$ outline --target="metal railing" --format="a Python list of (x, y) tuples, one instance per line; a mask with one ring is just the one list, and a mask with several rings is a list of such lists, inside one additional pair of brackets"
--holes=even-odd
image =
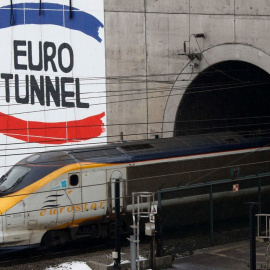
[[(269, 239), (270, 241), (270, 214), (256, 214), (257, 220), (257, 238), (260, 239)], [(262, 224), (265, 224), (265, 229), (262, 229)]]
[(133, 192), (132, 195), (132, 210), (133, 224), (131, 227), (133, 230), (133, 237), (130, 238), (130, 240), (134, 245), (131, 246), (135, 249), (136, 249), (136, 256), (132, 250), (131, 253), (132, 254), (131, 258), (131, 266), (132, 270), (136, 270), (135, 269), (139, 270), (140, 268), (139, 254), (140, 232), (140, 219), (143, 218), (147, 218), (149, 219), (153, 214), (151, 213), (151, 209), (154, 204), (154, 193), (152, 192)]
[[(257, 219), (257, 239), (261, 239), (270, 241), (270, 214), (258, 214), (256, 215)], [(269, 269), (270, 263), (270, 242), (269, 242), (266, 249), (265, 258), (266, 259), (265, 266), (266, 267), (262, 269)], [(263, 223), (265, 225), (264, 228), (262, 227)]]
[[(237, 177), (234, 179), (226, 179), (208, 182), (204, 183), (200, 183), (189, 185), (170, 188), (162, 189), (158, 191), (158, 209), (161, 211), (162, 206), (170, 205), (170, 203), (175, 205), (180, 203), (186, 201), (184, 197), (180, 197), (173, 199), (163, 200), (163, 195), (166, 194), (175, 192), (180, 191), (202, 188), (204, 187), (208, 187), (208, 194), (196, 195), (191, 197), (197, 198), (201, 198), (205, 200), (209, 200), (210, 224), (210, 236), (211, 244), (214, 245), (214, 226), (213, 209), (214, 199), (218, 197), (222, 197), (226, 198), (250, 193), (257, 193), (258, 197), (259, 213), (261, 213), (261, 192), (264, 190), (269, 189), (270, 184), (263, 187), (262, 186), (260, 181), (266, 177), (270, 177), (270, 172), (265, 172), (267, 173), (263, 173), (255, 175), (241, 176)], [(245, 188), (237, 192), (230, 191), (222, 192), (214, 192), (213, 189), (216, 185), (217, 186), (224, 184), (238, 184), (249, 180), (253, 180), (257, 179), (258, 180), (254, 187), (249, 188)], [(270, 237), (270, 226), (268, 218), (268, 227), (267, 231)]]

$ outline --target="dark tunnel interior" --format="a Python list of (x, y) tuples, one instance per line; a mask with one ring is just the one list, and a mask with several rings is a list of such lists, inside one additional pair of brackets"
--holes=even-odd
[(177, 114), (174, 135), (176, 136), (228, 131), (259, 131), (263, 132), (269, 129), (270, 109), (270, 76), (268, 73), (256, 66), (242, 61), (227, 61), (219, 63), (208, 68), (197, 76), (187, 89), (180, 103)]

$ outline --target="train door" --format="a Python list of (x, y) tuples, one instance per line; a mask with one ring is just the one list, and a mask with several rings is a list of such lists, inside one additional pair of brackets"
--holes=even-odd
[(82, 196), (83, 210), (85, 217), (105, 216), (107, 210), (106, 197), (106, 170), (97, 170), (87, 169), (82, 171)]
[(81, 174), (80, 171), (76, 171), (68, 174), (63, 176), (65, 177), (61, 180), (62, 189), (57, 191), (58, 198), (58, 223), (69, 222), (76, 220), (81, 218), (82, 206), (81, 181), (82, 182), (81, 178)]
[(126, 168), (120, 168), (118, 169), (108, 170), (107, 173), (108, 190), (109, 206), (110, 206), (109, 209), (110, 213), (114, 213), (115, 211), (115, 183), (116, 179), (119, 179), (120, 187), (120, 210), (121, 212), (125, 211), (125, 207), (126, 203), (125, 204), (126, 186), (126, 180), (125, 182), (126, 176)]
[(80, 218), (81, 217), (82, 207), (82, 192), (81, 187), (82, 181), (81, 176), (81, 172), (73, 172), (69, 174), (68, 175), (68, 185), (67, 194), (71, 202), (73, 210), (74, 216), (74, 220), (76, 220)]

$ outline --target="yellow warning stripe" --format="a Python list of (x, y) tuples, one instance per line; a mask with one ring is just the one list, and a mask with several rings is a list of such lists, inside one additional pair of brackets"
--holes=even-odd
[(115, 165), (117, 164), (105, 164), (101, 163), (101, 164), (86, 162), (82, 163), (76, 163), (68, 165), (57, 170), (49, 174), (41, 179), (30, 185), (16, 192), (0, 198), (0, 214), (3, 214), (10, 209), (23, 200), (55, 179), (63, 174), (68, 173), (68, 172), (80, 169), (95, 168)]

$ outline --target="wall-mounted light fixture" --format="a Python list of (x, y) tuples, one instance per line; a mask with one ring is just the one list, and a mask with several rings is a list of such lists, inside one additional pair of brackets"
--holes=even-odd
[(204, 38), (207, 36), (203, 33), (196, 33), (198, 34), (194, 34), (190, 35), (189, 39), (188, 41), (184, 41), (183, 48), (184, 46), (184, 55), (188, 56), (191, 61), (195, 59), (195, 58), (199, 60), (200, 62), (202, 58), (201, 53), (191, 53), (190, 50), (190, 46), (187, 53), (187, 43), (191, 43), (190, 42), (192, 35), (195, 39), (200, 38)]

